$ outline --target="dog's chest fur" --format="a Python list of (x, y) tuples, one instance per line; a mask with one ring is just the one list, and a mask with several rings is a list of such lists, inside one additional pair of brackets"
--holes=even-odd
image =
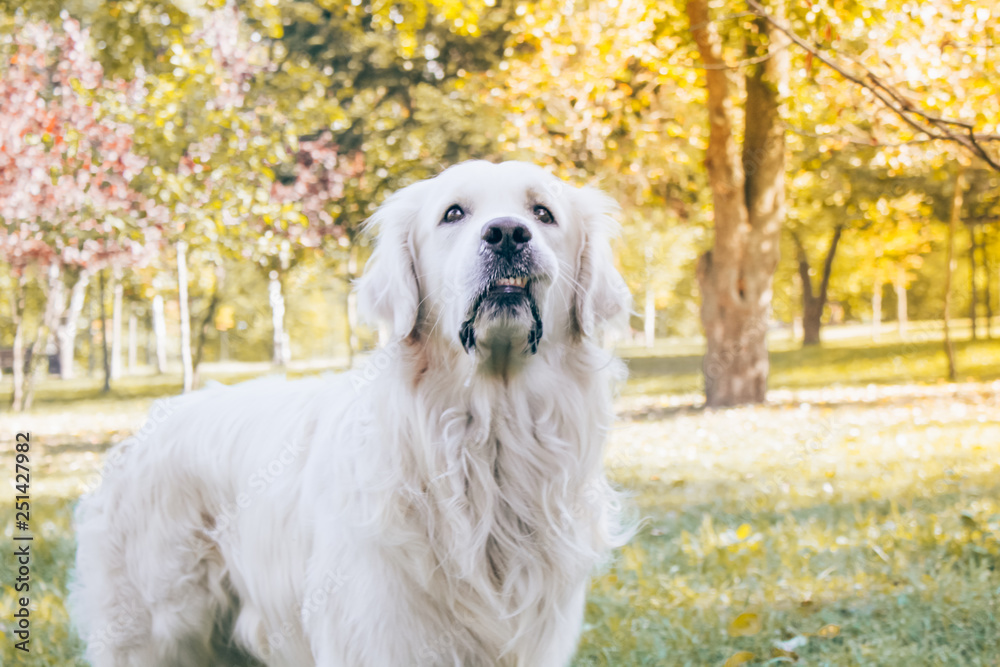
[[(449, 655), (465, 664), (476, 664), (492, 655), (494, 661), (520, 639), (545, 629), (537, 620), (557, 612), (579, 588), (602, 551), (596, 528), (603, 514), (599, 506), (604, 499), (594, 492), (604, 482), (591, 449), (600, 449), (600, 415), (579, 412), (575, 407), (587, 403), (581, 395), (586, 386), (561, 387), (557, 390), (543, 386), (485, 393), (474, 388), (451, 394), (449, 402), (417, 403), (403, 438), (399, 469), (411, 472), (397, 501), (396, 525), (391, 534), (412, 534), (410, 543), (392, 545), (392, 559), (423, 589), (454, 640)], [(432, 656), (449, 665), (446, 655)], [(428, 394), (440, 397), (443, 393), (437, 388)], [(409, 447), (408, 439), (424, 441)]]

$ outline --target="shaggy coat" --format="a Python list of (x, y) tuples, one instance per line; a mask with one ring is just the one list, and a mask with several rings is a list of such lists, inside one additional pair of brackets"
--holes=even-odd
[(94, 667), (191, 666), (257, 662), (276, 667), (516, 666), (560, 667), (572, 658), (579, 636), (589, 575), (601, 558), (627, 537), (618, 520), (618, 498), (605, 479), (600, 460), (612, 418), (612, 384), (623, 376), (622, 365), (594, 342), (603, 323), (625, 311), (629, 298), (608, 250), (613, 204), (594, 190), (572, 188), (530, 164), (461, 164), (391, 197), (370, 222), (379, 239), (360, 286), (362, 305), (389, 333), (389, 342), (361, 368), (347, 374), (293, 381), (269, 378), (229, 387), (219, 385), (156, 404), (143, 431), (110, 452), (101, 486), (81, 501), (77, 514), (79, 547), (70, 608)]

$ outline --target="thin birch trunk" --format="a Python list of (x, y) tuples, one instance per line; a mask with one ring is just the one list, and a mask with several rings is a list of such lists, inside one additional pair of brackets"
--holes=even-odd
[(34, 339), (27, 351), (27, 366), (24, 376), (21, 410), (30, 410), (33, 404), (35, 389), (38, 377), (42, 372), (43, 367), (47, 373), (49, 348), (54, 347), (54, 334), (66, 306), (65, 297), (65, 287), (62, 276), (62, 267), (54, 261), (48, 269), (46, 300), (41, 322)]
[(883, 283), (882, 278), (876, 271), (876, 278), (873, 286), (872, 303), (872, 329), (871, 333), (873, 341), (880, 341), (882, 318), (882, 291)]
[(273, 340), (273, 355), (272, 360), (275, 365), (284, 366), (289, 363), (290, 357), (287, 338), (284, 327), (285, 301), (281, 282), (278, 271), (271, 271), (269, 278), (269, 302), (272, 312)]
[(24, 313), (25, 309), (27, 281), (23, 273), (16, 280), (14, 293), (10, 299), (12, 321), (14, 326), (14, 333), (12, 355), (12, 370), (13, 392), (11, 408), (15, 413), (24, 410), (24, 397), (23, 393), (25, 365), (24, 333)]
[(894, 282), (894, 288), (896, 296), (897, 306), (897, 320), (898, 334), (902, 339), (907, 335), (908, 321), (907, 292), (906, 283), (906, 270), (900, 266), (897, 271), (896, 278)]
[(130, 375), (135, 374), (137, 366), (138, 326), (137, 317), (134, 311), (134, 307), (130, 306), (129, 310), (128, 331), (127, 362), (127, 373)]
[(103, 268), (100, 272), (99, 291), (99, 302), (100, 310), (102, 355), (103, 363), (104, 379), (102, 393), (109, 393), (111, 389), (111, 372), (107, 333), (108, 325), (106, 309), (106, 272)]
[(119, 379), (122, 374), (122, 336), (123, 304), (123, 293), (122, 272), (120, 267), (115, 267), (112, 272), (113, 288), (113, 295), (111, 345), (111, 379)]
[(152, 325), (155, 344), (155, 352), (157, 373), (162, 374), (166, 372), (167, 368), (167, 335), (164, 302), (163, 296), (159, 293), (155, 293), (152, 302)]
[(648, 348), (653, 348), (655, 343), (655, 317), (656, 313), (655, 304), (655, 292), (652, 285), (652, 270), (653, 254), (652, 245), (646, 247), (645, 254), (646, 284), (644, 310), (644, 334), (645, 346)]
[(77, 336), (79, 320), (86, 300), (87, 290), (90, 279), (90, 272), (84, 267), (80, 272), (72, 287), (69, 305), (65, 315), (58, 328), (57, 334), (60, 362), (60, 378), (66, 380), (75, 377), (75, 345)]
[(359, 343), (357, 337), (358, 320), (357, 293), (352, 289), (353, 283), (357, 275), (358, 267), (357, 249), (353, 244), (348, 253), (347, 276), (346, 311), (347, 345), (348, 350), (347, 361), (347, 366), (352, 367), (354, 359), (354, 353), (359, 349)]
[(187, 254), (187, 243), (182, 240), (176, 243), (178, 291), (180, 318), (181, 349), (183, 392), (190, 392), (193, 388), (193, 363), (191, 345), (190, 310), (188, 299), (188, 274), (186, 252)]

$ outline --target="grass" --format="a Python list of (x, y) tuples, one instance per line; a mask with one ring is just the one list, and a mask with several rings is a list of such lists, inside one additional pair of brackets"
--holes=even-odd
[[(781, 339), (770, 345), (770, 387), (796, 389), (840, 385), (916, 383), (938, 383), (947, 375), (947, 360), (941, 340), (940, 327), (935, 323), (918, 323), (904, 340), (894, 331), (883, 334), (880, 342), (874, 343), (867, 337), (832, 340), (810, 348), (793, 347)], [(644, 348), (626, 348), (621, 351), (629, 366), (631, 376), (625, 394), (702, 393), (704, 388), (702, 373), (703, 345), (684, 341), (659, 341), (651, 351)], [(958, 330), (966, 337), (955, 341), (956, 361), (960, 379), (992, 380), (1000, 378), (1000, 346), (993, 340), (968, 341), (968, 331)]]
[[(1000, 342), (960, 343), (959, 362), (964, 384), (940, 384), (943, 364), (939, 341), (898, 341), (888, 337), (882, 345), (841, 339), (812, 350), (774, 349), (771, 405), (710, 411), (697, 408), (699, 362), (694, 349), (625, 350), (633, 375), (622, 396), (607, 463), (613, 477), (628, 491), (642, 523), (636, 538), (595, 577), (587, 608), (586, 625), (575, 667), (762, 664), (843, 665), (1000, 665), (1000, 398)], [(63, 603), (74, 544), (69, 522), (74, 499), (94, 481), (105, 445), (135, 428), (153, 397), (177, 390), (176, 379), (133, 378), (120, 382), (113, 396), (100, 396), (93, 382), (43, 383), (34, 415), (0, 415), (1, 469), (13, 469), (10, 440), (15, 429), (33, 428), (32, 524), (35, 530), (32, 599), (33, 652), (16, 655), (11, 646), (12, 559), (0, 558), (0, 664), (43, 666), (83, 665), (79, 643), (69, 628)], [(12, 542), (12, 491), (7, 485), (0, 499), (0, 523), (6, 550)]]
[(680, 410), (668, 417), (629, 413), (615, 434), (609, 461), (616, 478), (635, 494), (634, 501), (647, 521), (623, 554), (594, 585), (588, 607), (588, 628), (576, 665), (720, 665), (744, 651), (757, 657), (753, 665), (794, 659), (779, 650), (791, 640), (800, 663), (811, 665), (995, 665), (1000, 651), (1000, 426), (995, 385), (975, 384), (956, 396), (947, 387), (927, 395), (876, 394), (869, 400), (823, 402), (823, 391), (812, 392), (813, 402), (707, 412)]

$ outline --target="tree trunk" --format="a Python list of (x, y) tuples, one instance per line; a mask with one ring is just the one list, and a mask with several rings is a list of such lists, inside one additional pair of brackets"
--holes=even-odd
[(352, 281), (349, 277), (346, 283), (346, 290), (342, 298), (344, 328), (344, 337), (343, 344), (346, 350), (347, 362), (348, 369), (353, 365), (354, 355), (354, 327), (352, 323), (352, 296), (355, 292), (352, 288)]
[(24, 331), (24, 314), (26, 302), (27, 279), (22, 272), (18, 277), (15, 286), (15, 291), (10, 300), (12, 321), (14, 328), (14, 333), (12, 351), (12, 371), (13, 391), (11, 407), (13, 412), (21, 412), (24, 408), (24, 397), (23, 393), (25, 366)]
[(116, 266), (112, 270), (113, 291), (111, 354), (111, 379), (119, 379), (122, 374), (122, 340), (123, 296), (122, 269)]
[(983, 286), (983, 301), (985, 306), (986, 316), (986, 321), (985, 332), (987, 339), (992, 339), (992, 320), (993, 316), (992, 295), (992, 276), (990, 256), (988, 252), (989, 230), (989, 226), (985, 225), (981, 227), (979, 239), (979, 244), (984, 277)]
[(897, 320), (898, 334), (902, 340), (907, 334), (908, 320), (907, 295), (906, 284), (906, 271), (901, 265), (897, 270), (896, 276), (894, 282), (894, 289), (896, 297), (897, 307)]
[(269, 300), (272, 312), (273, 338), (273, 356), (272, 360), (275, 365), (286, 366), (290, 360), (290, 353), (287, 338), (284, 327), (285, 301), (278, 271), (270, 271)]
[(357, 274), (357, 250), (352, 241), (348, 254), (346, 282), (345, 307), (345, 330), (347, 353), (347, 368), (353, 367), (354, 355), (359, 346), (357, 338), (357, 293), (352, 287)]
[(137, 362), (137, 348), (138, 344), (137, 317), (134, 311), (134, 307), (130, 306), (129, 310), (128, 331), (127, 360), (127, 373), (131, 375), (136, 372)]
[(969, 246), (970, 276), (970, 298), (969, 313), (971, 328), (971, 340), (977, 340), (977, 287), (976, 234), (975, 224), (971, 224), (969, 228), (970, 241)]
[(54, 261), (49, 267), (45, 305), (41, 322), (34, 339), (26, 351), (27, 365), (23, 378), (24, 384), (22, 395), (21, 410), (30, 410), (33, 404), (36, 382), (42, 368), (47, 369), (50, 348), (54, 348), (54, 334), (65, 309), (65, 287), (62, 275), (62, 267)]
[(882, 294), (883, 280), (878, 271), (876, 275), (873, 287), (872, 302), (872, 331), (871, 333), (873, 341), (880, 341), (882, 317)]
[(843, 230), (843, 224), (837, 224), (831, 242), (824, 259), (823, 271), (818, 292), (813, 292), (808, 259), (805, 249), (797, 234), (792, 234), (798, 254), (798, 264), (800, 281), (802, 285), (803, 307), (803, 346), (819, 345), (820, 341), (820, 333), (822, 321), (822, 316), (827, 301), (833, 262)]
[(182, 240), (176, 243), (178, 292), (180, 319), (181, 349), (183, 393), (190, 392), (193, 388), (193, 365), (191, 345), (190, 311), (188, 297), (188, 273), (186, 257), (187, 243)]
[(655, 318), (656, 314), (655, 303), (655, 294), (652, 283), (652, 274), (653, 250), (651, 245), (647, 245), (645, 252), (646, 286), (645, 294), (644, 315), (644, 332), (645, 346), (648, 348), (653, 348), (655, 344)]
[(106, 298), (106, 272), (103, 268), (100, 272), (99, 293), (99, 300), (100, 310), (102, 355), (103, 361), (104, 379), (102, 393), (109, 393), (111, 389), (111, 371), (108, 344), (107, 329)]
[(803, 347), (818, 345), (820, 341), (820, 333), (823, 305), (813, 290), (809, 261), (803, 245), (797, 234), (793, 232), (792, 237), (795, 244), (798, 257), (798, 272), (802, 298), (802, 315)]
[(91, 293), (88, 302), (88, 326), (87, 330), (88, 336), (88, 361), (87, 374), (88, 378), (92, 378), (96, 369), (97, 359), (97, 355), (94, 340), (94, 323), (97, 317), (96, 310), (96, 305), (98, 298), (93, 292), (99, 290), (98, 285), (94, 284), (90, 289)]
[(75, 344), (77, 336), (78, 323), (82, 312), (90, 279), (90, 272), (84, 267), (79, 273), (73, 285), (68, 308), (57, 330), (57, 337), (60, 362), (60, 377), (64, 380), (72, 379), (75, 375)]
[(166, 327), (164, 301), (161, 294), (157, 293), (153, 296), (152, 305), (152, 328), (155, 341), (156, 363), (157, 373), (162, 374), (166, 372), (167, 360)]
[(655, 294), (651, 284), (647, 283), (646, 288), (644, 307), (644, 339), (645, 347), (650, 349), (654, 347), (655, 343), (655, 319), (656, 315), (655, 302)]
[(959, 163), (956, 177), (949, 219), (949, 228), (947, 242), (945, 281), (945, 289), (943, 311), (944, 344), (948, 365), (948, 380), (954, 382), (957, 377), (957, 369), (954, 348), (950, 332), (950, 314), (952, 295), (952, 278), (955, 267), (954, 249), (956, 232), (960, 221), (963, 202), (965, 184), (964, 173), (964, 165)]
[(208, 306), (198, 331), (198, 341), (193, 362), (194, 377), (193, 382), (196, 387), (199, 383), (199, 368), (204, 356), (204, 352), (210, 325), (214, 322), (216, 312), (219, 304), (222, 286), (225, 275), (224, 268), (220, 260), (215, 267), (216, 277)]
[[(720, 37), (709, 13), (708, 0), (688, 0), (687, 10), (692, 32), (704, 65), (710, 126), (706, 165), (713, 196), (714, 241), (712, 249), (699, 259), (698, 276), (702, 299), (701, 316), (707, 342), (704, 370), (707, 406), (722, 406), (764, 401), (769, 367), (766, 338), (771, 303), (773, 274), (778, 261), (780, 229), (784, 219), (784, 132), (779, 113), (780, 90), (787, 77), (786, 38), (762, 19), (756, 22), (759, 34), (753, 56), (766, 55), (765, 42), (770, 44), (770, 56), (747, 71), (744, 139), (741, 160), (734, 136), (728, 84)], [(785, 14), (781, 1), (775, 3), (773, 15), (780, 19)]]

